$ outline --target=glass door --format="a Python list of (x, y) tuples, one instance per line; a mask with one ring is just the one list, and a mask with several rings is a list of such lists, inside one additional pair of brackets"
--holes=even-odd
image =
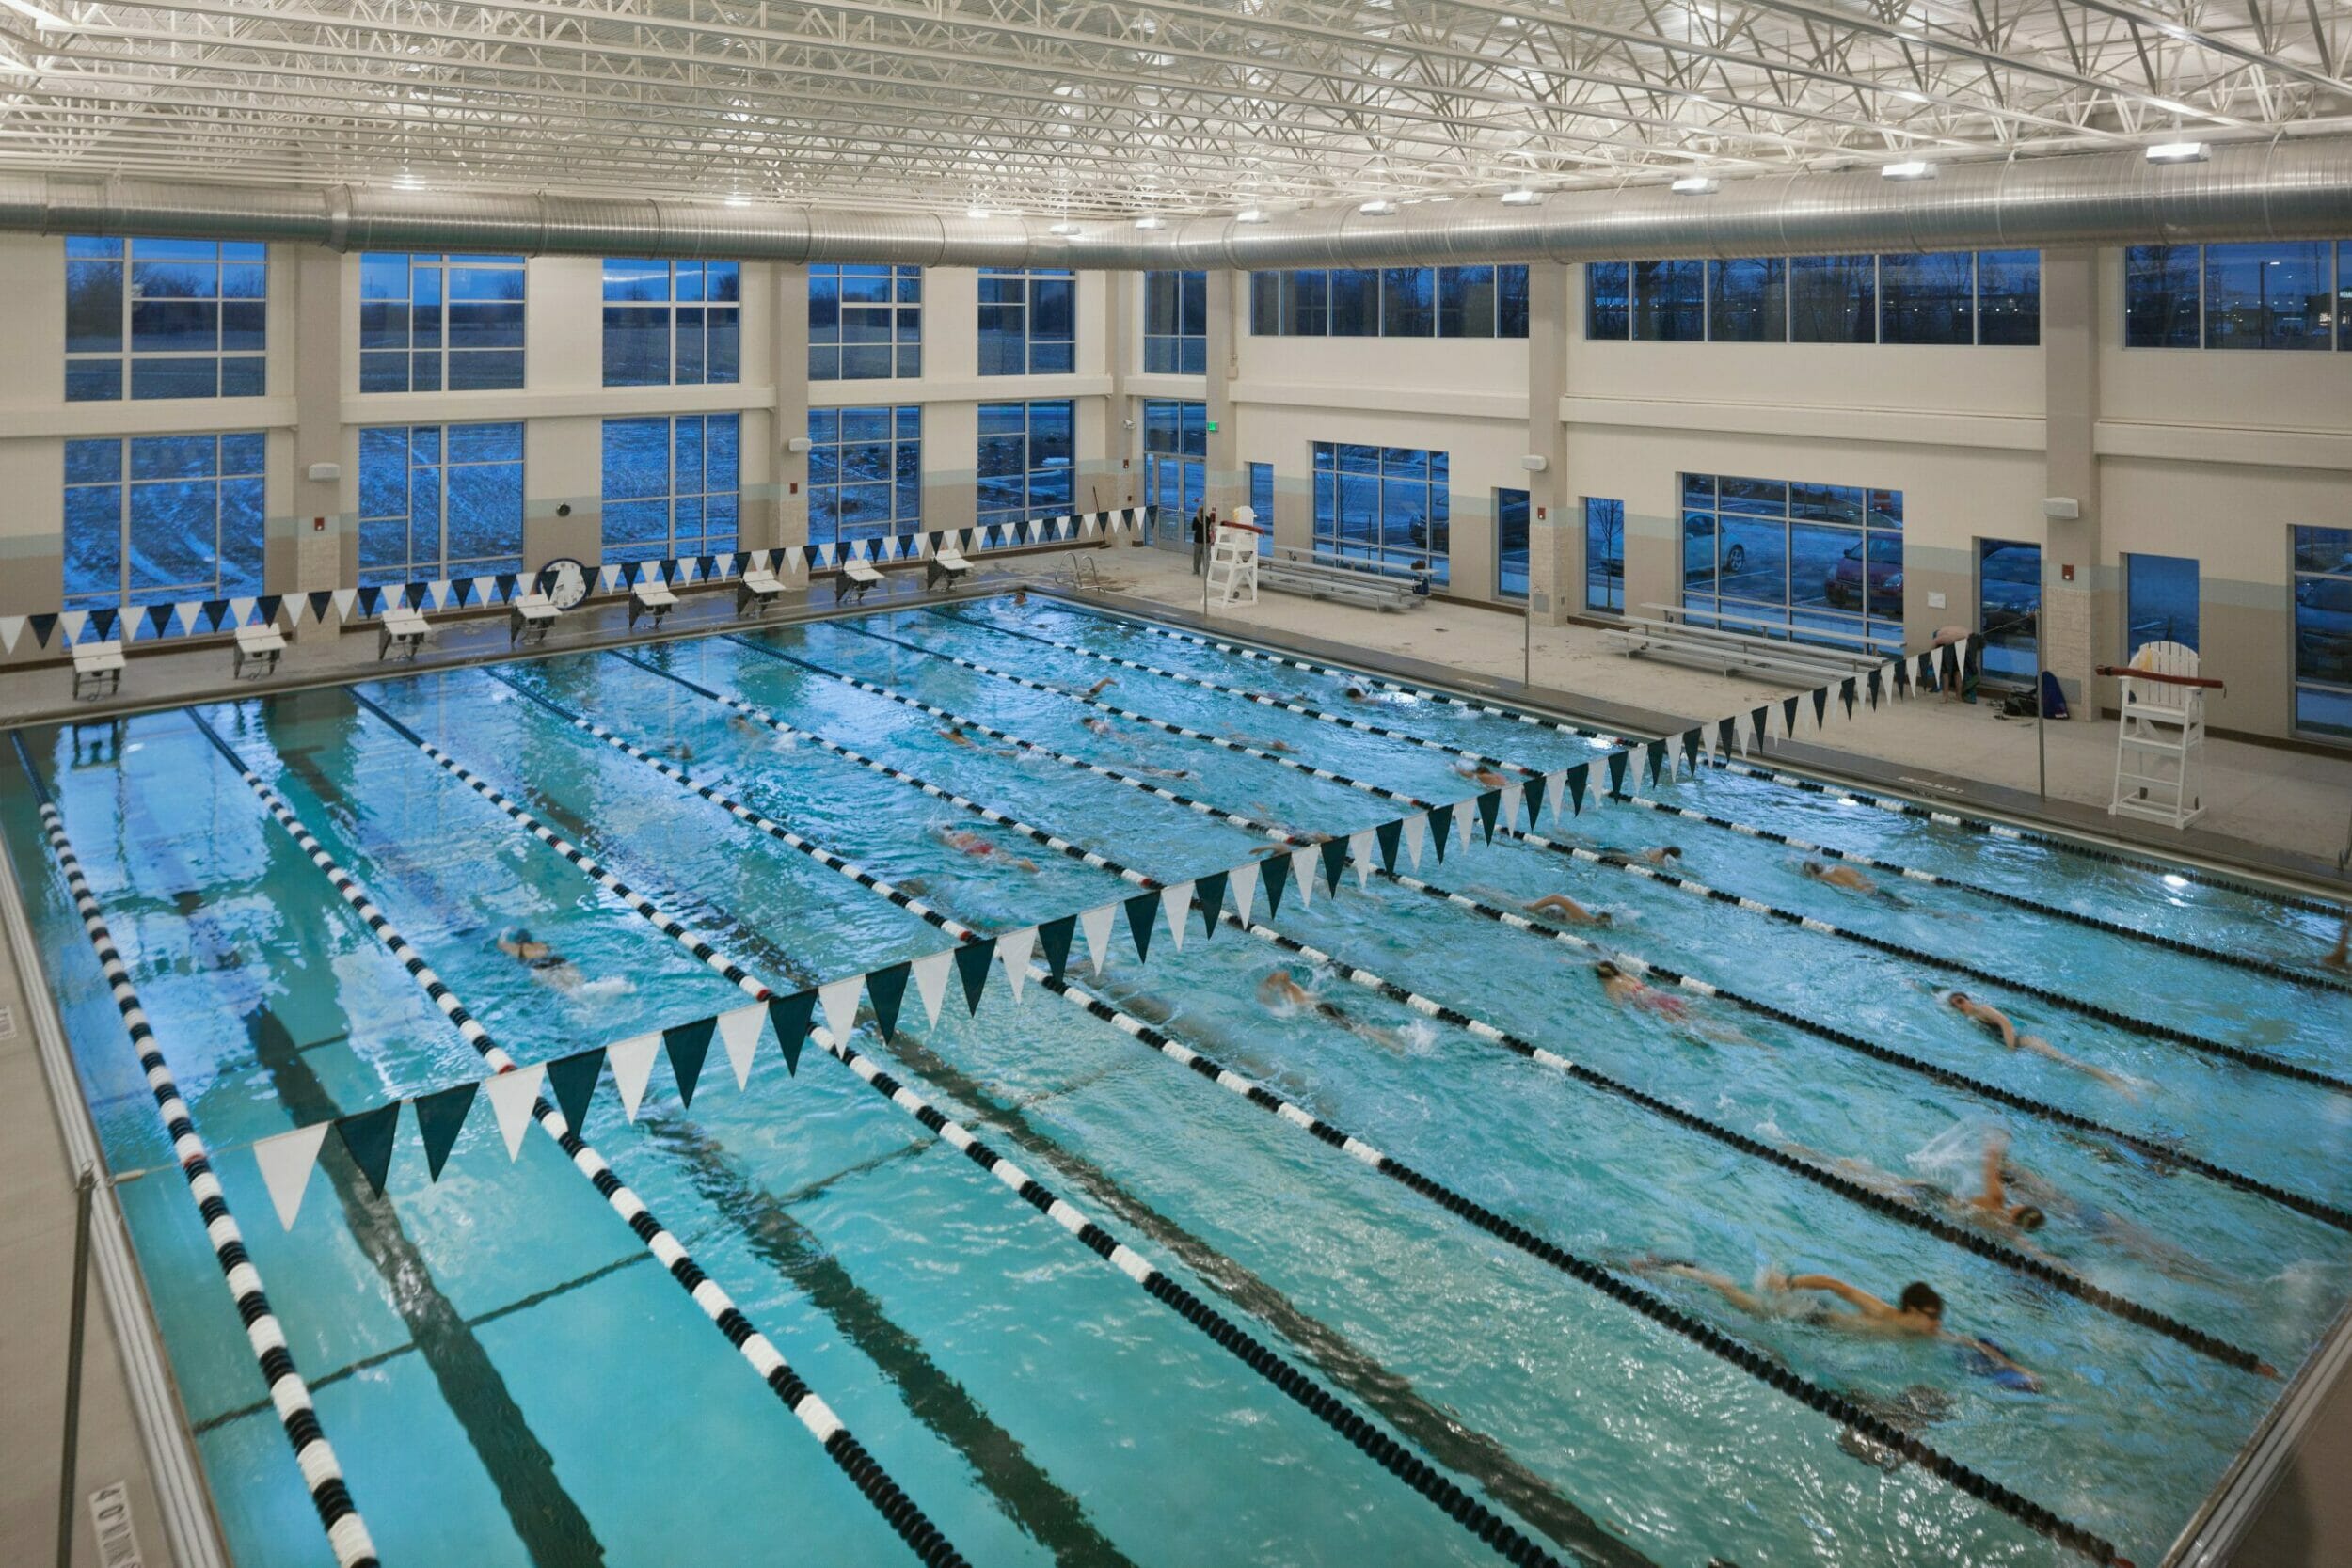
[(2026, 689), (2035, 685), (2042, 592), (2042, 548), (2037, 543), (1980, 538), (1978, 542), (1978, 626), (1987, 639), (1982, 668), (1985, 684)]
[(1496, 530), (1497, 595), (1502, 599), (1526, 601), (1529, 589), (1530, 515), (1530, 493), (1524, 490), (1497, 488), (1494, 493), (1494, 514)]

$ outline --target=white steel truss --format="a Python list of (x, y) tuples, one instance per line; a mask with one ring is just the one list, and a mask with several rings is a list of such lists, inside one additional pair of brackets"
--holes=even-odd
[(0, 166), (71, 175), (744, 198), (1090, 216), (1617, 184), (1662, 178), (2292, 135), (2352, 127), (2352, 0), (0, 0)]

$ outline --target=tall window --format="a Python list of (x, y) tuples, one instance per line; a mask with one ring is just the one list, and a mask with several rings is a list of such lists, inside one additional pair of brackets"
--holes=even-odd
[(1144, 404), (1145, 501), (1151, 509), (1155, 541), (1189, 546), (1188, 520), (1205, 499), (1206, 404), (1198, 401), (1149, 400)]
[(981, 375), (1069, 373), (1074, 370), (1075, 276), (1070, 269), (981, 269), (978, 281), (978, 369)]
[(262, 590), (265, 436), (260, 432), (222, 435), (138, 436), (67, 440), (65, 450), (62, 608), (67, 610), (128, 609), (145, 604), (259, 594)]
[(1994, 539), (1978, 540), (1979, 626), (1986, 638), (1982, 667), (1985, 678), (1991, 683), (2025, 688), (2035, 684), (2042, 596), (2042, 547), (2037, 543)]
[(2141, 245), (2125, 251), (2125, 343), (2129, 347), (2303, 350), (2352, 349), (2352, 330), (2343, 320), (2348, 292), (2352, 292), (2352, 242), (2339, 245), (2322, 241), (2205, 245)]
[(1738, 477), (1685, 474), (1682, 478), (1683, 605), (1690, 619), (1739, 631), (1820, 641), (1849, 649), (1899, 650), (1902, 641), (1902, 496), (1900, 492)]
[(523, 509), (523, 424), (513, 422), (361, 428), (359, 435), (359, 583), (364, 586), (518, 571), (521, 565)]
[(266, 248), (264, 245), (141, 238), (73, 237), (66, 238), (66, 401), (119, 401), (127, 391), (131, 400), (262, 396), (265, 387)]
[(737, 383), (739, 379), (740, 264), (730, 261), (673, 261), (608, 258), (603, 264), (603, 382), (608, 387)]
[(2352, 528), (2296, 527), (2292, 530), (2296, 645), (2295, 727), (2298, 732), (2339, 741), (2352, 741)]
[(1067, 399), (978, 405), (977, 522), (983, 525), (1024, 521), (1036, 517), (1066, 515), (1073, 511), (1074, 455), (1074, 404)]
[(809, 413), (808, 541), (812, 545), (910, 534), (919, 530), (921, 486), (920, 406), (812, 408)]
[(1205, 374), (1207, 337), (1206, 271), (1147, 271), (1144, 279), (1144, 369), (1151, 373)]
[(917, 378), (921, 373), (922, 269), (918, 266), (858, 265), (811, 265), (808, 270), (809, 357), (808, 377), (813, 380)]
[(732, 552), (736, 548), (739, 517), (739, 414), (608, 419), (602, 426), (602, 553), (604, 561), (617, 562)]
[(1623, 500), (1586, 497), (1584, 506), (1586, 582), (1585, 602), (1586, 610), (1619, 612), (1625, 609), (1625, 508)]
[(2133, 553), (2125, 555), (2125, 656), (2127, 659), (2148, 642), (2164, 641), (2178, 642), (2193, 650), (2199, 647), (2199, 562), (2192, 559)]
[(1524, 602), (1528, 598), (1531, 499), (1526, 490), (1499, 488), (1494, 491), (1494, 514), (1496, 528), (1497, 596)]
[(1630, 267), (1630, 336), (1639, 341), (1695, 341), (1705, 338), (1705, 267), (1696, 261), (1633, 261)]
[(2001, 346), (2038, 344), (2040, 261), (2038, 250), (1904, 254), (1587, 263), (1587, 339), (1739, 342), (1915, 343)]
[(1316, 551), (1422, 573), (1440, 585), (1450, 580), (1450, 461), (1448, 452), (1346, 443), (1315, 442), (1312, 446)]
[(1868, 255), (1795, 257), (1790, 260), (1790, 341), (1804, 343), (1870, 343), (1876, 341), (1876, 258)]
[(1261, 271), (1250, 275), (1251, 332), (1260, 336), (1372, 336), (1471, 338), (1524, 338), (1527, 334), (1527, 268), (1523, 265), (1465, 267)]
[(1248, 464), (1248, 475), (1249, 503), (1254, 513), (1254, 521), (1260, 531), (1257, 537), (1257, 553), (1263, 557), (1270, 555), (1273, 547), (1275, 479), (1273, 465), (1266, 463)]
[(521, 256), (371, 253), (361, 258), (360, 390), (370, 392), (521, 388), (524, 381), (525, 272)]

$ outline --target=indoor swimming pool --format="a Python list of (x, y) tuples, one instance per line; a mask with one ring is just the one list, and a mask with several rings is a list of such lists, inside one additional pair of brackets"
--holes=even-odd
[[(55, 801), (385, 1564), (887, 1563), (1067, 1564), (1899, 1564), (2161, 1560), (2352, 1295), (2352, 981), (2326, 967), (2335, 915), (2226, 882), (1927, 818), (1730, 764), (1489, 843), (1461, 808), (1447, 846), (1205, 926), (1072, 952), (1065, 981), (1007, 984), (835, 1043), (904, 1086), (896, 1101), (814, 1042), (789, 1078), (771, 1037), (739, 1088), (719, 1044), (688, 1107), (661, 1065), (632, 1121), (606, 1079), (579, 1133), (675, 1241), (651, 1243), (576, 1152), (474, 1112), (435, 1180), (405, 1109), (383, 1198), (330, 1139), (295, 1225), (281, 1231), (249, 1146), (279, 1132), (486, 1076), (486, 1048), (533, 1064), (912, 958), (1229, 869), (1279, 843), (1344, 836), (1583, 762), (1600, 781), (1612, 739), (1040, 597), (986, 597), (25, 731), (0, 773), (0, 823), (228, 1542), (240, 1568), (336, 1562), (42, 826), (39, 791)], [(932, 1531), (897, 1518), (672, 1263), (682, 1250), (847, 1430)], [(1892, 1300), (1913, 1280), (1941, 1293), (1945, 1338), (1868, 1332), (1814, 1275)], [(1101, 1228), (1091, 1234), (961, 1150), (965, 1130)], [(1976, 1204), (1990, 1163), (2032, 1225)], [(2012, 1021), (2023, 1048), (1949, 1004), (1956, 991)], [(592, 855), (624, 896), (548, 841)]]

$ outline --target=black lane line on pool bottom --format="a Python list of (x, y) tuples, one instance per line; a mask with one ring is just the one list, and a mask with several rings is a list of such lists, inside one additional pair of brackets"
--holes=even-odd
[[(1976, 832), (2031, 844), (2079, 857), (2181, 879), (2283, 907), (2331, 917), (2343, 913), (2342, 904), (2284, 894), (2229, 877), (2085, 844), (2062, 836), (1963, 815), (1913, 801), (1880, 797), (1844, 784), (1833, 784), (1725, 757), (1712, 764), (1726, 771)], [(1059, 607), (1133, 629), (1254, 660), (1271, 662), (1409, 693), (1466, 710), (1613, 745), (1625, 743), (1622, 736), (1509, 705), (1467, 699), (1439, 689), (1211, 638), (1064, 600)]]
[(10, 737), (38, 803), (43, 831), (150, 1086), (153, 1101), (213, 1252), (316, 1513), (341, 1568), (380, 1568), (376, 1549), (313, 1407), (310, 1390), (295, 1366), (282, 1325), (276, 1316), (185, 1104), (66, 832), (61, 814), (18, 730)]
[[(874, 1459), (667, 1228), (541, 1093), (532, 1102), (532, 1117), (701, 1309), (927, 1568), (970, 1568), (967, 1561)], [(461, 1035), (498, 1073), (513, 1070), (516, 1065), (384, 915), (352, 876), (338, 863), (289, 807), (195, 709), (186, 715)]]
[[(1486, 1232), (1658, 1323), (1766, 1385), (1910, 1459), (1940, 1479), (2063, 1545), (2103, 1562), (2122, 1562), (2112, 1544), (1900, 1430), (1851, 1400), (1788, 1370), (1744, 1341), (1730, 1338), (1658, 1296), (1557, 1245), (1180, 1042), (1033, 961), (1029, 975), (1048, 990), (1284, 1121), (1289, 1122)], [(977, 931), (850, 862), (807, 841), (687, 775), (669, 762), (534, 693), (525, 693), (582, 729), (661, 773), (963, 942), (986, 940)], [(813, 1028), (811, 1037), (825, 1044), (832, 1037)]]
[[(2274, 1202), (2352, 1233), (2352, 1212), (2235, 1171), (2188, 1152), (1872, 1041), (1782, 1007), (1627, 954), (1611, 955), (1632, 972), (1661, 975), (1697, 994), (1717, 997), (1834, 1044), (2057, 1124), (2106, 1138), (2158, 1164), (2178, 1166)], [(1020, 736), (924, 701), (775, 650), (746, 642), (745, 646), (778, 660), (1025, 750), (1044, 750)], [(1098, 763), (1073, 758), (1071, 765), (1197, 813), (1275, 838), (1293, 839), (1297, 835)], [(1487, 906), (1374, 865), (1372, 871), (1402, 884), (1423, 889), (1477, 912), (1488, 913)], [(1514, 924), (1525, 918), (1493, 911), (1493, 917)]]
[[(2053, 1287), (2112, 1315), (2161, 1334), (2240, 1370), (2276, 1375), (2258, 1354), (2161, 1311), (2103, 1288), (2061, 1265), (2047, 1261), (1693, 1113), (1594, 1069), (1557, 1054), (1514, 1033), (1263, 925), (1219, 909), (1210, 911), (1230, 927), (1327, 967), (1350, 982), (1638, 1106), (1682, 1127), (1784, 1169), (1856, 1204)], [(793, 738), (805, 738), (820, 748), (1016, 832), (1090, 867), (1105, 870), (1136, 886), (1155, 891), (1170, 885), (1112, 857), (814, 734), (787, 725), (764, 709), (732, 699), (681, 677), (670, 676), (682, 686)], [(1092, 764), (1041, 745), (1023, 743), (1041, 756), (1091, 772)], [(1251, 830), (1296, 846), (1310, 842), (1253, 822)]]
[[(1532, 847), (1642, 876), (1811, 931), (2004, 988), (2123, 1030), (2219, 1056), (2254, 1070), (2352, 1094), (2352, 1081), (2167, 1024), (2158, 1023), (2030, 982), (2002, 976), (1991, 971), (1703, 884), (1691, 879), (1515, 829), (1510, 835)], [(1092, 698), (1011, 673), (871, 631), (850, 627), (860, 635), (1010, 684), (1095, 706), (1179, 736), (1258, 759), (1418, 811), (1438, 810), (1433, 802), (1375, 784)], [(798, 664), (794, 657), (730, 634), (729, 641)]]
[[(812, 1020), (808, 1037), (876, 1091), (1064, 1228), (1095, 1254), (1443, 1512), (1509, 1561), (1562, 1568), (1556, 1558), (1279, 1356), (910, 1089)], [(895, 900), (907, 896), (868, 872), (682, 772), (677, 768), (540, 694), (494, 674), (510, 688), (585, 733), (630, 755), (764, 833)], [(435, 762), (545, 839), (552, 836), (532, 817), (437, 747), (371, 704), (370, 707)], [(977, 933), (910, 900), (903, 906), (966, 942), (982, 940)], [(599, 867), (590, 873), (603, 884), (611, 876)], [(1033, 974), (1047, 977), (1042, 966), (1032, 966)]]

